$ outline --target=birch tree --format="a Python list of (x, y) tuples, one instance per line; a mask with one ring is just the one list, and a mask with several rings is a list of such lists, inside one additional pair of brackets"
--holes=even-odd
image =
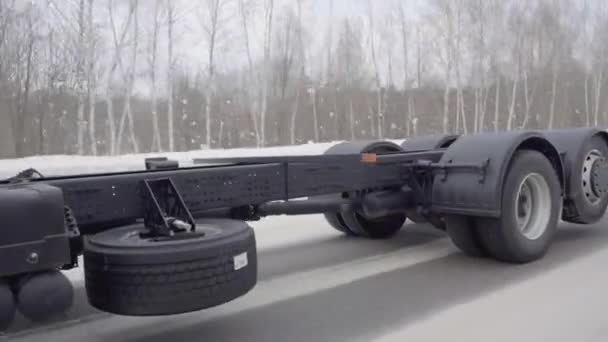
[(83, 155), (84, 153), (84, 140), (86, 125), (84, 114), (85, 106), (86, 86), (87, 79), (85, 69), (87, 62), (87, 52), (85, 41), (87, 30), (85, 18), (86, 4), (85, 0), (79, 0), (78, 11), (78, 36), (77, 45), (75, 50), (76, 60), (76, 72), (78, 100), (77, 115), (77, 148), (78, 154)]
[(348, 19), (343, 19), (339, 29), (338, 40), (336, 50), (336, 74), (338, 82), (342, 85), (348, 101), (347, 106), (348, 110), (350, 139), (355, 141), (356, 137), (355, 126), (356, 116), (353, 98), (358, 89), (363, 76), (364, 54), (362, 43), (362, 35), (360, 29)]
[(98, 80), (97, 69), (97, 56), (98, 38), (96, 34), (95, 26), (93, 16), (95, 0), (88, 0), (87, 27), (87, 76), (87, 95), (89, 106), (88, 126), (90, 149), (92, 155), (97, 155), (96, 118), (97, 81)]
[(151, 84), (150, 83), (151, 91), (151, 109), (152, 125), (153, 129), (152, 134), (153, 135), (152, 142), (151, 151), (155, 151), (159, 152), (162, 151), (159, 124), (159, 120), (157, 104), (157, 75), (158, 53), (159, 36), (161, 28), (161, 0), (155, 0), (154, 5), (152, 23), (151, 43), (149, 61), (149, 72)]
[(175, 143), (174, 136), (175, 138), (174, 125), (174, 84), (175, 64), (173, 47), (174, 43), (174, 30), (177, 18), (176, 15), (175, 2), (172, 0), (166, 0), (165, 7), (166, 5), (167, 33), (167, 61), (168, 65), (167, 70), (167, 99), (168, 105), (167, 113), (168, 133), (167, 131), (168, 139), (169, 151), (175, 151)]
[[(241, 21), (242, 34), (247, 62), (247, 70), (245, 80), (246, 85), (243, 90), (245, 97), (245, 101), (252, 125), (257, 147), (261, 146), (261, 140), (257, 108), (254, 101), (258, 100), (258, 96), (252, 96), (252, 92), (251, 89), (258, 77), (255, 75), (249, 35), (249, 21), (251, 9), (253, 1), (238, 0), (238, 10)], [(260, 86), (258, 81), (258, 86)]]
[(374, 73), (374, 80), (376, 88), (376, 122), (377, 126), (376, 130), (378, 139), (383, 139), (383, 118), (382, 93), (382, 86), (378, 62), (376, 54), (376, 35), (374, 7), (373, 8), (371, 0), (367, 0), (368, 10), (369, 41), (370, 51)]
[(226, 0), (206, 0), (203, 6), (200, 21), (204, 32), (207, 45), (207, 56), (206, 77), (204, 110), (205, 130), (205, 143), (209, 149), (212, 145), (211, 126), (212, 120), (211, 116), (212, 102), (216, 89), (215, 81), (216, 73), (216, 52), (223, 18), (222, 17)]
[(119, 150), (117, 140), (117, 127), (114, 113), (113, 98), (113, 89), (114, 76), (120, 65), (121, 77), (124, 77), (124, 71), (122, 65), (122, 52), (125, 46), (127, 36), (132, 24), (136, 8), (131, 0), (129, 7), (129, 11), (122, 29), (118, 30), (114, 16), (114, 5), (113, 0), (108, 0), (108, 11), (113, 44), (113, 53), (106, 77), (106, 98), (105, 98), (108, 121), (108, 132), (110, 144), (109, 150), (111, 155), (117, 154)]
[(411, 89), (411, 82), (409, 72), (409, 50), (408, 27), (403, 6), (403, 2), (397, 2), (397, 8), (399, 23), (399, 29), (401, 37), (401, 41), (403, 65), (403, 88), (407, 95), (407, 107), (405, 125), (406, 123), (406, 136), (410, 137), (411, 133), (412, 121), (414, 117), (414, 111), (415, 105)]
[(274, 10), (274, 0), (264, 0), (264, 33), (263, 56), (263, 69), (260, 83), (262, 88), (261, 95), (260, 128), (260, 133), (261, 147), (265, 147), (267, 142), (266, 137), (266, 119), (268, 108), (268, 100), (271, 83), (272, 63), (271, 65), (272, 39), (272, 29)]
[(511, 95), (511, 101), (510, 103), (507, 121), (507, 130), (513, 130), (513, 122), (516, 117), (515, 109), (517, 98), (519, 82), (522, 71), (522, 58), (523, 32), (523, 27), (524, 23), (523, 18), (523, 13), (526, 9), (515, 8), (515, 9), (512, 13), (512, 18), (511, 27), (514, 32), (512, 50), (512, 58), (515, 65), (515, 69), (513, 75), (513, 81)]
[(139, 52), (139, 27), (138, 12), (139, 0), (131, 0), (130, 7), (133, 12), (133, 21), (131, 38), (132, 42), (131, 47), (131, 61), (128, 69), (124, 66), (121, 56), (118, 57), (118, 64), (122, 73), (123, 79), (125, 82), (125, 102), (119, 125), (117, 137), (117, 152), (120, 153), (125, 127), (128, 123), (129, 135), (132, 146), (132, 152), (139, 153), (139, 144), (136, 136), (131, 104), (133, 88), (135, 84), (138, 63), (137, 63)]
[(444, 76), (443, 80), (444, 84), (443, 103), (442, 133), (447, 134), (449, 130), (450, 89), (452, 80), (453, 65), (454, 21), (454, 11), (452, 5), (452, 1), (448, 0), (437, 0), (432, 3), (434, 5), (435, 15), (440, 18), (435, 24), (435, 30), (440, 42), (439, 45), (439, 57), (443, 64)]
[(599, 117), (602, 97), (602, 88), (604, 83), (607, 64), (606, 60), (608, 48), (608, 22), (606, 19), (608, 16), (608, 7), (604, 2), (600, 2), (595, 10), (596, 16), (593, 21), (592, 43), (593, 49), (591, 49), (593, 74), (592, 80), (593, 96), (592, 108), (593, 114), (593, 125), (597, 127), (600, 123)]
[(297, 51), (299, 59), (300, 67), (298, 84), (296, 86), (296, 93), (291, 117), (290, 128), (290, 143), (295, 146), (296, 140), (296, 119), (300, 106), (300, 101), (302, 90), (306, 77), (306, 56), (303, 38), (303, 29), (304, 31), (302, 20), (302, 0), (296, 0), (297, 12), (297, 24), (296, 28), (297, 42)]

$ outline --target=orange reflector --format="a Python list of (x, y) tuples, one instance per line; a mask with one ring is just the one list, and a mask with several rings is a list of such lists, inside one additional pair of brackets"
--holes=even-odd
[(362, 153), (361, 160), (364, 163), (376, 163), (377, 161), (377, 155), (373, 153)]

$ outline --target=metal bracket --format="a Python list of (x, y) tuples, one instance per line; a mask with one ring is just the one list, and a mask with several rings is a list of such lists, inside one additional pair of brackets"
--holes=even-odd
[(471, 171), (479, 173), (479, 183), (484, 183), (485, 181), (488, 165), (489, 167), (490, 159), (488, 158), (483, 161), (479, 163), (467, 164), (452, 164), (452, 160), (449, 160), (447, 164), (443, 163), (439, 164), (439, 163), (431, 165), (435, 172), (441, 174), (440, 180), (444, 182), (447, 180), (448, 174), (450, 170), (467, 171)]
[(193, 217), (171, 179), (167, 178), (162, 179), (146, 180), (142, 181), (142, 190), (144, 209), (144, 226), (149, 229), (148, 237), (171, 236), (181, 232), (194, 231), (196, 227)]
[(151, 170), (175, 170), (179, 168), (179, 164), (177, 161), (171, 160), (165, 157), (159, 157), (155, 158), (146, 158), (145, 161), (146, 170), (150, 171)]

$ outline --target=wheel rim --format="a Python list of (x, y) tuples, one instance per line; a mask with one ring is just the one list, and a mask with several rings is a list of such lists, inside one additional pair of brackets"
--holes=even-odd
[(524, 178), (519, 186), (516, 199), (515, 213), (519, 230), (525, 237), (531, 240), (535, 240), (542, 236), (546, 229), (550, 219), (551, 211), (551, 191), (547, 182), (541, 174), (531, 173)]
[(581, 183), (585, 199), (591, 204), (594, 205), (598, 204), (601, 200), (601, 198), (592, 187), (592, 181), (591, 177), (593, 169), (595, 164), (602, 156), (601, 152), (597, 150), (592, 150), (586, 155), (583, 163), (582, 172), (582, 177)]

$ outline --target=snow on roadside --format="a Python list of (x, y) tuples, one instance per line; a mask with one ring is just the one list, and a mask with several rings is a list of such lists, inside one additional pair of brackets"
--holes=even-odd
[(6, 159), (0, 160), (0, 179), (13, 176), (19, 172), (29, 168), (34, 168), (46, 176), (54, 176), (107, 172), (133, 171), (145, 169), (144, 160), (150, 157), (166, 157), (170, 159), (179, 161), (181, 166), (192, 166), (192, 160), (198, 158), (217, 158), (253, 156), (305, 155), (321, 155), (330, 147), (340, 142), (332, 142), (330, 143), (314, 143), (301, 145), (264, 148), (214, 149), (183, 152), (134, 154), (115, 156), (85, 156), (63, 155), (37, 156), (15, 159)]
[[(144, 159), (151, 157), (166, 157), (170, 159), (179, 161), (180, 166), (193, 166), (192, 159), (203, 158), (215, 158), (263, 156), (300, 155), (322, 155), (328, 148), (342, 141), (336, 141), (325, 143), (312, 143), (299, 145), (261, 148), (218, 149), (198, 150), (184, 152), (132, 154), (116, 156), (86, 156), (64, 155), (36, 156), (14, 159), (0, 159), (0, 179), (11, 177), (26, 169), (33, 168), (46, 176), (56, 176), (82, 174), (131, 171), (145, 170)], [(404, 140), (388, 140), (400, 144)]]

